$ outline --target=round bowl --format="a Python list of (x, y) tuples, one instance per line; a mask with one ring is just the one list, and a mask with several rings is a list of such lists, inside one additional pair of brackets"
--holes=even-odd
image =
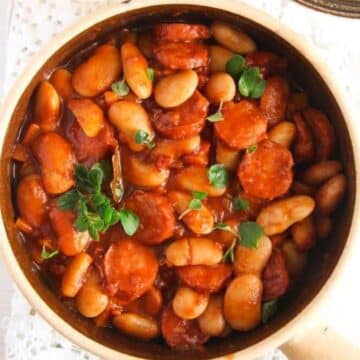
[(74, 54), (116, 28), (137, 25), (144, 26), (166, 20), (183, 20), (201, 22), (210, 22), (214, 19), (221, 20), (242, 28), (251, 35), (262, 48), (269, 49), (287, 57), (292, 71), (309, 94), (314, 106), (325, 111), (335, 128), (338, 140), (338, 157), (342, 160), (348, 181), (346, 198), (336, 216), (336, 227), (328, 240), (313, 251), (301, 285), (286, 298), (286, 303), (269, 323), (247, 333), (234, 332), (230, 337), (211, 340), (203, 350), (189, 351), (185, 356), (189, 359), (202, 359), (215, 358), (236, 353), (243, 359), (256, 357), (281, 344), (298, 332), (302, 330), (329, 294), (329, 290), (338, 280), (353, 249), (356, 236), (359, 232), (359, 226), (353, 219), (359, 218), (359, 199), (356, 176), (360, 167), (354, 156), (360, 150), (357, 132), (344, 105), (341, 95), (329, 72), (307, 43), (287, 28), (263, 13), (237, 1), (227, 0), (181, 0), (172, 5), (166, 0), (141, 0), (104, 8), (83, 19), (56, 37), (36, 56), (16, 82), (4, 104), (2, 111), (0, 138), (1, 160), (0, 167), (0, 202), (1, 208), (0, 231), (0, 245), (2, 256), (16, 283), (33, 307), (57, 330), (78, 345), (106, 359), (130, 359), (135, 357), (157, 359), (180, 359), (185, 355), (172, 350), (162, 342), (141, 342), (109, 329), (97, 328), (93, 323), (67, 308), (53, 293), (36, 270), (14, 225), (15, 211), (13, 204), (13, 191), (11, 151), (17, 138), (32, 94), (39, 81), (55, 67), (66, 62)]

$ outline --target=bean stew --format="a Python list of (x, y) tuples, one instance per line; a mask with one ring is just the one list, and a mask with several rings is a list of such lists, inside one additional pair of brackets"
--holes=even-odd
[(343, 164), (337, 160), (337, 147), (334, 128), (323, 111), (313, 108), (306, 92), (296, 83), (285, 58), (258, 47), (254, 40), (241, 30), (222, 22), (210, 24), (160, 23), (149, 29), (123, 29), (56, 69), (38, 85), (28, 111), (26, 125), (14, 149), (17, 218), (15, 222), (38, 269), (47, 279), (53, 290), (65, 303), (100, 327), (111, 327), (127, 335), (147, 341), (162, 337), (171, 348), (179, 350), (199, 349), (212, 337), (226, 337), (233, 331), (247, 332), (269, 321), (283, 305), (282, 300), (300, 280), (306, 266), (309, 251), (329, 236), (333, 226), (333, 215), (345, 195), (347, 181), (343, 173)]

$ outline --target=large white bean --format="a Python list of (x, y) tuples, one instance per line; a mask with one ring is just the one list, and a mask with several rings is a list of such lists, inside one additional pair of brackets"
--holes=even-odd
[(94, 269), (88, 276), (84, 284), (81, 288), (76, 297), (76, 304), (77, 308), (82, 315), (86, 317), (91, 318), (95, 317), (101, 314), (107, 307), (109, 303), (109, 298), (102, 289), (100, 284), (100, 280)]
[(149, 340), (155, 338), (160, 335), (160, 330), (158, 325), (156, 321), (152, 318), (148, 316), (128, 312), (124, 312), (115, 316), (112, 321), (115, 327), (127, 334), (145, 340)]
[(319, 214), (324, 215), (328, 215), (332, 213), (337, 207), (340, 203), (344, 196), (346, 188), (346, 177), (342, 174), (338, 174), (331, 178), (323, 184), (316, 194), (315, 196), (316, 204), (316, 210)]
[(154, 92), (154, 99), (161, 107), (166, 108), (170, 108), (178, 106), (182, 104), (192, 96), (197, 87), (199, 82), (197, 73), (192, 70), (184, 70), (171, 75), (165, 77), (158, 81), (155, 87)]
[(268, 136), (269, 140), (282, 145), (287, 148), (291, 148), (290, 147), (292, 143), (295, 138), (296, 132), (296, 127), (294, 123), (286, 121), (282, 121), (276, 125), (268, 132)]
[(87, 272), (89, 267), (92, 262), (92, 257), (86, 253), (82, 252), (74, 256), (71, 260), (67, 267), (62, 279), (61, 289), (64, 296), (69, 297), (75, 297), (78, 292), (82, 286)]
[(174, 311), (176, 315), (183, 319), (188, 320), (194, 319), (200, 316), (205, 310), (208, 304), (209, 299), (209, 295), (197, 292), (191, 288), (185, 287), (179, 287), (177, 290), (173, 299), (172, 306)]
[(261, 236), (263, 237), (259, 240), (259, 244), (257, 248), (249, 248), (241, 245), (237, 245), (235, 249), (235, 253), (234, 270), (237, 275), (249, 273), (260, 276), (262, 271), (266, 265), (270, 257), (272, 249), (272, 243), (270, 239), (266, 236)]
[(252, 274), (245, 274), (235, 277), (227, 288), (224, 299), (224, 315), (226, 320), (232, 328), (241, 331), (248, 331), (255, 328), (261, 322), (261, 305), (263, 285), (260, 279), (256, 276)]
[(295, 244), (291, 241), (287, 241), (282, 244), (282, 250), (285, 257), (286, 267), (289, 273), (291, 280), (295, 280), (299, 278), (303, 271), (305, 267), (307, 260), (307, 252), (300, 252)]
[(166, 257), (168, 262), (175, 266), (196, 265), (214, 265), (219, 263), (222, 259), (223, 254), (222, 251), (221, 246), (211, 239), (201, 237), (197, 238), (183, 238), (173, 241), (168, 247), (165, 252)]
[(323, 183), (331, 178), (341, 172), (342, 168), (342, 164), (339, 161), (331, 160), (330, 161), (326, 161), (315, 164), (309, 167), (304, 173), (302, 177), (305, 183), (311, 185), (318, 185)]
[(313, 216), (308, 216), (302, 220), (292, 225), (290, 229), (291, 234), (293, 240), (297, 247), (300, 251), (304, 251), (308, 250), (314, 246), (316, 242), (316, 230), (314, 221)]
[(209, 46), (209, 53), (210, 61), (209, 68), (211, 73), (222, 72), (226, 71), (226, 67), (227, 63), (231, 58), (234, 54), (234, 53), (227, 49), (221, 46), (216, 45), (213, 45)]
[(123, 152), (122, 155), (122, 166), (124, 178), (129, 182), (134, 185), (146, 187), (154, 187), (163, 186), (166, 182), (168, 178), (170, 173), (168, 169), (159, 169), (152, 163), (148, 163), (138, 157), (134, 154), (129, 152)]
[(209, 78), (204, 90), (206, 96), (210, 102), (214, 104), (218, 104), (222, 102), (226, 102), (231, 101), (234, 97), (236, 92), (236, 88), (234, 80), (228, 73), (224, 72), (217, 72), (219, 73), (212, 74)]
[(196, 210), (188, 211), (190, 203), (192, 199), (191, 195), (187, 193), (178, 191), (172, 191), (168, 193), (168, 197), (174, 208), (177, 214), (190, 230), (196, 234), (208, 234), (212, 232), (214, 227), (214, 218), (212, 212), (203, 204), (201, 208)]
[(221, 336), (225, 330), (227, 325), (224, 317), (223, 310), (223, 294), (213, 294), (210, 298), (207, 306), (205, 310), (198, 319), (199, 326), (202, 332), (210, 336)]
[(256, 50), (256, 45), (254, 41), (244, 32), (240, 30), (233, 27), (226, 23), (218, 21), (216, 21), (212, 24), (211, 28), (213, 36), (218, 43), (224, 46), (230, 50), (234, 52), (242, 54), (246, 54), (252, 52)]
[(127, 144), (132, 151), (137, 152), (144, 150), (146, 145), (137, 143), (135, 138), (136, 132), (140, 130), (146, 132), (149, 136), (150, 141), (154, 136), (154, 132), (148, 115), (143, 106), (135, 102), (122, 100), (115, 103), (110, 107), (108, 114), (110, 122), (118, 129), (120, 141)]
[(123, 65), (124, 75), (126, 81), (129, 86), (134, 93), (141, 99), (145, 99), (150, 97), (152, 93), (153, 84), (148, 74), (148, 64), (146, 59), (141, 52), (133, 43), (129, 42), (125, 42), (121, 47), (121, 57)]
[(276, 201), (267, 206), (261, 210), (256, 220), (257, 223), (263, 227), (266, 235), (274, 235), (283, 232), (293, 224), (303, 219), (311, 214), (315, 206), (315, 201), (311, 197), (303, 195), (299, 195)]
[(156, 147), (152, 151), (151, 156), (156, 159), (162, 156), (166, 156), (168, 158), (172, 161), (175, 161), (183, 155), (190, 154), (198, 150), (200, 146), (200, 136), (196, 135), (196, 136), (178, 140), (162, 139), (157, 142)]
[(218, 138), (216, 141), (216, 162), (224, 165), (226, 169), (230, 170), (234, 170), (236, 169), (240, 159), (241, 153), (239, 150), (233, 149), (229, 147), (220, 140)]
[(323, 240), (328, 237), (332, 228), (332, 222), (329, 216), (319, 216), (315, 218), (315, 222), (316, 230), (317, 235), (320, 240)]
[(215, 197), (223, 195), (226, 191), (226, 187), (222, 188), (217, 188), (209, 183), (208, 174), (208, 168), (204, 167), (191, 166), (183, 169), (179, 171), (175, 177), (175, 183), (177, 187), (183, 190), (190, 191), (199, 191), (206, 192), (209, 197)]

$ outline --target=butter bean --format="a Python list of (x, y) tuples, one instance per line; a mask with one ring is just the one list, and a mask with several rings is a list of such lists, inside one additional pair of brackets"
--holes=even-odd
[(184, 70), (168, 76), (162, 78), (156, 85), (154, 91), (154, 96), (155, 100), (161, 107), (166, 108), (170, 108), (178, 106), (182, 104), (191, 97), (194, 93), (198, 85), (198, 76), (196, 72), (192, 70)]

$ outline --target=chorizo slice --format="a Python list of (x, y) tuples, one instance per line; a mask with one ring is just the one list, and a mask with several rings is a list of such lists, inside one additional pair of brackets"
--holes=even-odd
[(88, 232), (77, 232), (74, 227), (74, 223), (76, 216), (74, 212), (70, 211), (63, 211), (54, 206), (50, 209), (49, 216), (52, 227), (55, 232), (57, 236), (57, 246), (60, 252), (67, 256), (73, 256), (79, 253), (85, 249), (91, 240)]
[(288, 191), (291, 185), (293, 177), (293, 170), (292, 172), (293, 160), (292, 155), (290, 151), (280, 144), (274, 143), (269, 140), (265, 140), (258, 145), (254, 153), (247, 153), (241, 163), (238, 169), (238, 177), (245, 192), (253, 196), (263, 199), (267, 199), (271, 200), (284, 194)]
[(329, 159), (334, 152), (336, 142), (334, 129), (332, 125), (324, 113), (312, 108), (307, 108), (302, 112), (305, 120), (312, 132), (314, 137), (315, 143), (316, 160), (321, 161)]
[(271, 256), (263, 272), (263, 300), (268, 301), (279, 297), (285, 294), (289, 287), (289, 275), (286, 266), (285, 258), (283, 252), (277, 248), (273, 248)]
[(161, 243), (175, 234), (174, 233), (175, 223), (176, 222), (174, 212), (170, 202), (165, 196), (152, 192), (136, 191), (126, 200), (125, 207), (138, 215), (140, 221), (139, 226), (136, 232), (133, 236), (133, 239), (147, 245), (156, 245)]
[(153, 31), (154, 36), (157, 41), (182, 42), (189, 42), (197, 40), (207, 39), (211, 37), (211, 31), (206, 25), (196, 24), (170, 23), (165, 24), (158, 24), (154, 26)]
[(104, 268), (107, 285), (107, 289), (110, 295), (115, 295), (125, 303), (131, 302), (146, 293), (153, 285), (157, 275), (158, 269), (158, 262), (152, 250), (142, 245), (130, 240), (122, 240), (111, 245), (105, 255), (104, 262)]
[(296, 128), (296, 132), (295, 139), (293, 145), (293, 152), (294, 158), (296, 163), (304, 163), (309, 162), (313, 160), (315, 155), (315, 148), (313, 140), (312, 134), (309, 127), (305, 121), (300, 113), (295, 113), (293, 118)]
[(269, 127), (271, 127), (285, 119), (289, 95), (289, 87), (287, 81), (282, 77), (278, 76), (274, 76), (267, 79), (265, 89), (263, 94), (260, 100), (260, 108), (263, 112), (268, 122)]
[(231, 265), (222, 263), (213, 266), (199, 265), (194, 265), (179, 267), (177, 269), (177, 273), (181, 281), (185, 283), (189, 287), (194, 289), (200, 292), (211, 293), (217, 292), (221, 290), (227, 281), (230, 277), (232, 272)]
[(66, 135), (69, 140), (74, 148), (75, 154), (79, 162), (85, 163), (87, 165), (92, 165), (97, 162), (103, 159), (108, 153), (113, 152), (115, 148), (117, 143), (114, 131), (112, 127), (105, 121), (103, 128), (100, 131), (95, 137), (88, 137), (81, 128), (79, 124), (75, 120), (72, 125), (66, 130)]
[(237, 103), (229, 102), (224, 104), (222, 112), (223, 116), (223, 120), (215, 123), (215, 129), (217, 137), (219, 138), (230, 147), (240, 150), (248, 147), (261, 141), (266, 137), (267, 121), (264, 115), (254, 103), (246, 100), (243, 100)]
[(170, 69), (179, 70), (184, 70), (207, 66), (209, 58), (208, 53), (207, 47), (203, 44), (199, 42), (191, 42), (187, 43), (183, 42), (164, 42), (158, 43), (154, 46), (154, 56), (156, 60), (164, 66)]
[(246, 65), (250, 67), (259, 67), (261, 73), (265, 78), (272, 75), (278, 74), (282, 74), (286, 71), (288, 66), (288, 62), (286, 58), (279, 57), (279, 56), (271, 52), (263, 51), (256, 51), (250, 53), (246, 55), (245, 59), (246, 61)]
[(197, 135), (201, 132), (205, 125), (209, 104), (208, 100), (197, 91), (196, 90), (192, 97), (179, 106), (168, 111), (155, 110), (153, 116), (153, 122), (156, 129), (159, 132), (164, 136), (171, 139), (178, 140)]
[(176, 315), (170, 302), (164, 310), (162, 314), (161, 321), (161, 330), (163, 335), (166, 342), (170, 347), (175, 348), (179, 350), (186, 350), (197, 349), (206, 342), (210, 337), (202, 332), (196, 320), (186, 320), (182, 319)]
[(74, 184), (73, 175), (75, 162), (76, 160), (71, 144), (61, 136), (54, 132), (41, 133), (38, 137), (37, 137), (32, 145), (33, 152), (40, 165), (41, 175), (43, 185), (46, 192), (52, 194), (60, 194), (70, 189)]
[(29, 175), (21, 179), (17, 188), (17, 192), (16, 194), (19, 211), (21, 218), (25, 220), (29, 225), (35, 228), (39, 227), (45, 223), (47, 215), (47, 196), (42, 185), (41, 181), (40, 176), (36, 175)]

